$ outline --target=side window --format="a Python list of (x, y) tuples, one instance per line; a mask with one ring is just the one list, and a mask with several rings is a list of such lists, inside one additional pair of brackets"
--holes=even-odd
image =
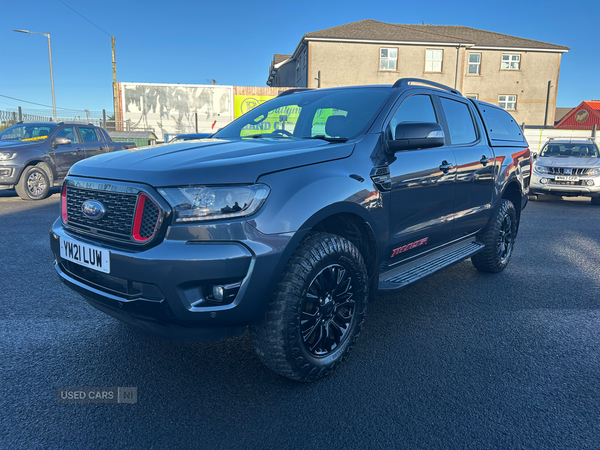
[(474, 122), (471, 114), (468, 105), (464, 103), (443, 97), (439, 97), (442, 105), (448, 125), (452, 145), (472, 143), (477, 140), (477, 134)]
[(437, 117), (430, 95), (420, 94), (411, 96), (404, 100), (395, 113), (390, 122), (389, 127), (389, 132), (394, 140), (396, 127), (399, 123), (408, 122), (429, 122), (438, 123)]
[(84, 143), (92, 143), (97, 142), (99, 141), (98, 137), (94, 128), (88, 127), (79, 127), (80, 132)]
[(479, 103), (478, 107), (482, 114), (483, 121), (489, 136), (492, 141), (503, 141), (524, 142), (524, 138), (520, 127), (516, 123), (511, 115), (502, 109)]
[(76, 131), (74, 127), (66, 127), (58, 131), (55, 137), (64, 137), (70, 139), (72, 143), (79, 143), (79, 140)]

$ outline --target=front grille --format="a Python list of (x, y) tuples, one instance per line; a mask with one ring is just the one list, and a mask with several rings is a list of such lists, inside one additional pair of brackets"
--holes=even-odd
[(571, 175), (575, 176), (580, 175), (588, 175), (591, 169), (587, 168), (573, 168), (553, 167), (547, 167), (549, 174), (560, 175)]
[(549, 183), (551, 184), (558, 185), (567, 185), (578, 186), (582, 185), (582, 182), (580, 181), (560, 181), (552, 179), (551, 179)]
[(144, 204), (144, 208), (139, 233), (140, 237), (145, 238), (150, 238), (154, 233), (157, 222), (159, 218), (160, 212), (156, 205), (150, 201), (146, 201)]
[[(160, 216), (160, 208), (144, 193), (129, 193), (90, 189), (86, 189), (68, 185), (66, 198), (67, 216), (67, 227), (74, 231), (78, 231), (113, 240), (128, 242), (138, 242), (147, 241), (155, 234)], [(86, 200), (95, 200), (101, 203), (105, 209), (104, 215), (98, 221), (83, 215), (82, 206)], [(142, 211), (138, 211), (138, 221), (135, 220), (136, 212), (140, 198), (145, 199)]]

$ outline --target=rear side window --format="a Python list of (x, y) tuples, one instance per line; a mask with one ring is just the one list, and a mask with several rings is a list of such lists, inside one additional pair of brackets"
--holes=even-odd
[(467, 144), (475, 142), (477, 139), (477, 134), (471, 113), (467, 104), (440, 96), (440, 99), (447, 121), (452, 145)]
[(80, 132), (84, 143), (89, 143), (98, 142), (99, 140), (97, 135), (95, 129), (88, 127), (79, 127)]
[(503, 143), (525, 143), (521, 129), (512, 116), (507, 112), (497, 107), (481, 102), (475, 102), (481, 114), (482, 118), (490, 139), (494, 144), (494, 140), (497, 144)]

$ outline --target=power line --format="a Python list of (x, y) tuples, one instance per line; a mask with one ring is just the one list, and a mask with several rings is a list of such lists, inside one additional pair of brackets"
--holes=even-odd
[(111, 34), (107, 32), (99, 26), (94, 23), (81, 14), (61, 0), (57, 0), (67, 7), (84, 19), (96, 27), (109, 36), (113, 36)]
[[(41, 104), (20, 99), (7, 96), (3, 95), (0, 94), (0, 97), (2, 97), (14, 100), (25, 103), (33, 104), (34, 105), (52, 108), (52, 106), (48, 105)], [(83, 111), (85, 110), (80, 110), (68, 108), (56, 107), (56, 109), (73, 110), (79, 111)]]

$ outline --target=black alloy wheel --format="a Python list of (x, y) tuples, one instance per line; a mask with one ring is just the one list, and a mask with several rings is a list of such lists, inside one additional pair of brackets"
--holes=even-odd
[(512, 251), (514, 243), (513, 223), (510, 215), (505, 215), (503, 219), (502, 223), (500, 227), (500, 232), (498, 238), (498, 247), (497, 245), (498, 256), (501, 264), (506, 264), (510, 258)]
[(336, 349), (347, 337), (354, 318), (354, 284), (351, 272), (338, 263), (323, 268), (313, 279), (310, 284), (301, 306), (301, 329), (303, 342), (307, 350), (312, 354), (319, 357), (326, 356)]
[(348, 240), (340, 236), (323, 232), (311, 232), (302, 241), (289, 260), (271, 301), (262, 319), (250, 327), (250, 338), (257, 355), (268, 367), (279, 374), (294, 380), (309, 382), (326, 376), (338, 367), (345, 359), (354, 345), (364, 322), (369, 294), (369, 284), (366, 266), (360, 251)]

